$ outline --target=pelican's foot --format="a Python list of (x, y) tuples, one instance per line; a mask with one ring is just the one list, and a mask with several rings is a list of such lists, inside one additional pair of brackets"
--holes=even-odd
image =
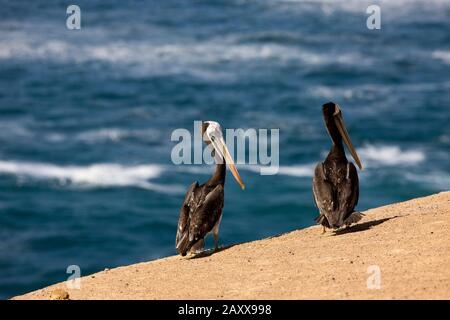
[(327, 227), (323, 226), (322, 234), (325, 234), (326, 232), (326, 228)]

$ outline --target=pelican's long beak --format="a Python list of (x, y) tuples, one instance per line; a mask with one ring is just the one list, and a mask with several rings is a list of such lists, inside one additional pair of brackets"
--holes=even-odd
[(363, 167), (359, 157), (352, 143), (345, 125), (340, 108), (336, 104), (336, 110), (334, 114), (333, 113), (336, 125), (339, 131), (353, 158), (360, 169), (363, 170)]
[(245, 187), (245, 186), (237, 170), (233, 160), (231, 156), (224, 140), (221, 134), (216, 134), (218, 135), (211, 136), (210, 139), (211, 143), (213, 146), (216, 152), (225, 159), (225, 161), (228, 165), (234, 177), (244, 191)]

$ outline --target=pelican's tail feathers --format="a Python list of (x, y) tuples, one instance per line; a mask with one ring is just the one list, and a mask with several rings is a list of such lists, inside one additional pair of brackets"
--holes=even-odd
[(315, 222), (318, 224), (323, 225), (325, 227), (330, 228), (330, 226), (326, 217), (324, 216), (326, 215), (320, 214), (319, 216), (315, 218)]
[(176, 248), (177, 252), (183, 256), (185, 256), (188, 251), (190, 248), (189, 243), (190, 245), (189, 236), (189, 235), (186, 231), (179, 240), (176, 245)]
[(356, 223), (360, 221), (364, 215), (360, 212), (356, 211), (352, 213), (351, 213), (347, 219), (345, 219), (344, 224), (348, 226), (349, 225), (353, 223)]

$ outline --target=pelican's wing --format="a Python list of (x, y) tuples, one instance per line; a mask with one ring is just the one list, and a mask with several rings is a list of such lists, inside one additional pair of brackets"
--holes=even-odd
[(359, 181), (358, 177), (357, 170), (353, 163), (350, 162), (347, 164), (346, 177), (340, 185), (339, 188), (338, 203), (339, 201), (339, 210), (344, 216), (343, 220), (345, 221), (354, 211), (354, 209), (358, 202), (359, 196)]
[(355, 213), (354, 217), (350, 219), (358, 202), (359, 194), (359, 182), (356, 168), (352, 163), (348, 163), (345, 170), (339, 171), (342, 176), (338, 185), (334, 186), (327, 180), (326, 167), (322, 164), (317, 165), (314, 175), (313, 182), (313, 191), (316, 204), (321, 214), (316, 218), (316, 222), (327, 227), (332, 226), (337, 227), (358, 221), (361, 217), (361, 213)]
[(224, 190), (222, 185), (217, 185), (211, 192), (207, 194), (203, 202), (193, 214), (191, 214), (191, 220), (189, 234), (189, 242), (193, 245), (199, 240), (204, 238), (214, 227), (219, 220), (221, 215), (224, 202)]
[(178, 252), (178, 250), (183, 238), (186, 239), (188, 238), (189, 225), (190, 219), (189, 220), (190, 212), (194, 210), (195, 202), (195, 191), (199, 186), (197, 181), (191, 185), (186, 193), (184, 201), (180, 209), (179, 218), (176, 236), (176, 247)]
[(332, 216), (335, 211), (336, 203), (334, 196), (333, 187), (331, 183), (327, 180), (325, 171), (323, 163), (319, 163), (316, 167), (314, 172), (313, 183), (313, 193), (316, 206), (319, 210), (320, 214), (315, 220), (316, 222), (325, 226), (329, 227), (327, 218)]

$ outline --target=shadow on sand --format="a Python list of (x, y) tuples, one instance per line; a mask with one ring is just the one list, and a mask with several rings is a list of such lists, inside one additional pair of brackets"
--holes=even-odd
[[(399, 217), (400, 216), (392, 216), (394, 217), (385, 218), (366, 222), (359, 224), (357, 224), (347, 228), (338, 230), (334, 232), (333, 236), (343, 235), (344, 234), (364, 231), (383, 223), (389, 220)], [(194, 259), (205, 258), (211, 256), (216, 253), (226, 250), (238, 244), (232, 244), (225, 246), (221, 247), (216, 250), (212, 249), (205, 250), (189, 257), (186, 259)], [(282, 236), (291, 232), (293, 232), (289, 231), (268, 237), (268, 239), (275, 238)]]
[(357, 224), (347, 228), (335, 231), (333, 236), (341, 235), (349, 233), (359, 232), (367, 230), (372, 228), (373, 227), (383, 223), (387, 221), (398, 217), (399, 216), (395, 216), (393, 217), (385, 218), (366, 222), (359, 224)]
[(195, 259), (208, 257), (214, 254), (228, 249), (236, 245), (237, 244), (233, 244), (231, 245), (226, 245), (228, 246), (219, 247), (216, 251), (215, 249), (211, 249), (205, 250), (194, 255), (188, 258), (189, 259)]

